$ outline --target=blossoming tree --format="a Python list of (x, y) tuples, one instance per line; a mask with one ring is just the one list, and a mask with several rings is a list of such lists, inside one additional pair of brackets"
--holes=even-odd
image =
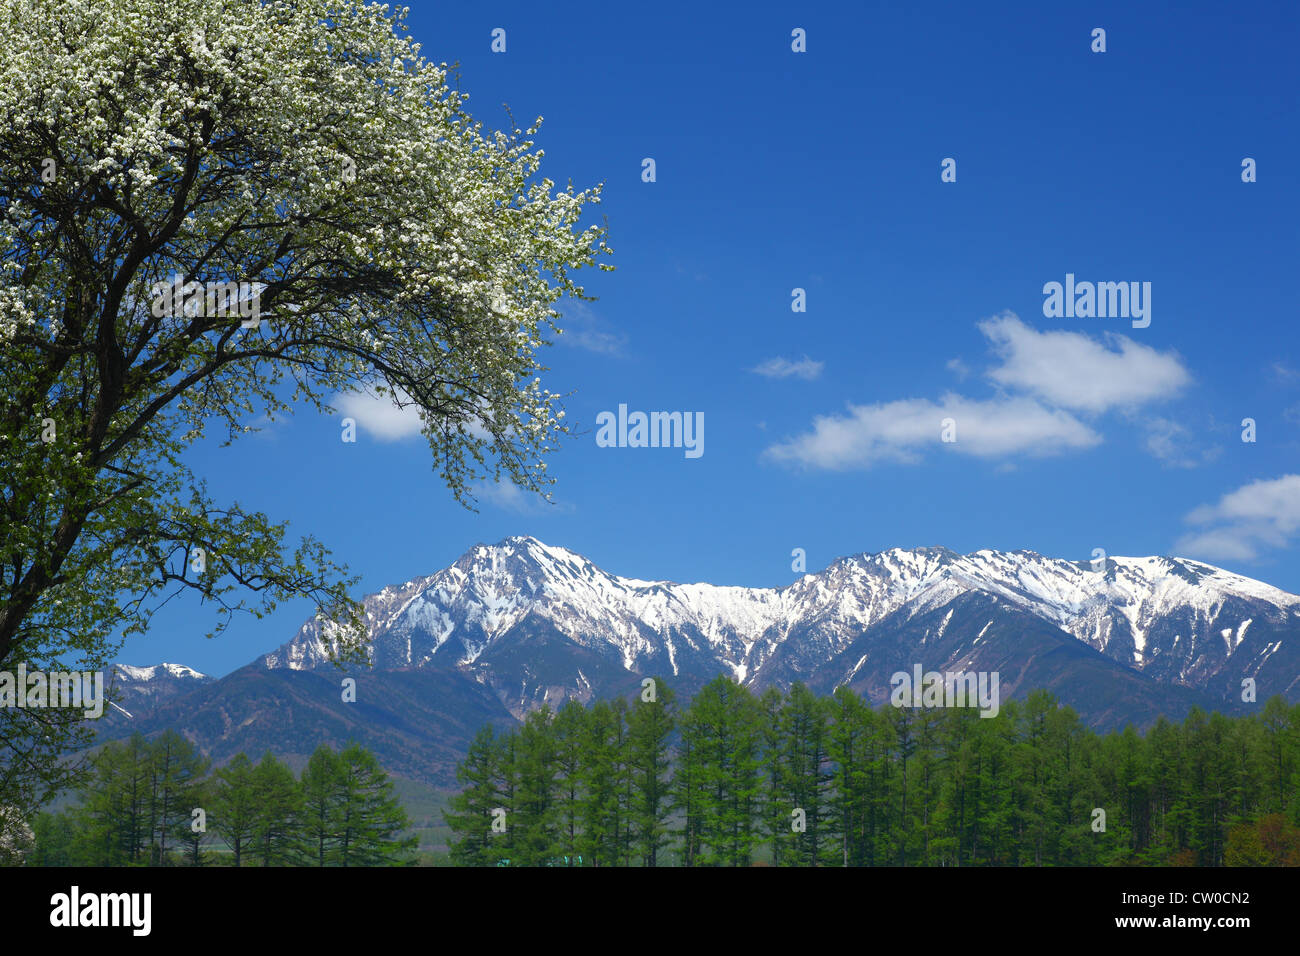
[[(363, 623), (344, 570), (314, 538), (286, 545), (284, 524), (213, 498), (180, 456), (211, 428), (234, 440), (256, 416), (330, 407), (338, 392), (369, 391), (417, 407), (436, 470), (463, 503), (479, 479), (505, 480), (546, 495), (546, 455), (567, 432), (558, 395), (542, 387), (538, 350), (558, 328), (560, 297), (589, 298), (572, 275), (609, 252), (603, 227), (578, 224), (601, 190), (561, 190), (539, 173), (536, 127), (487, 132), (407, 33), (406, 12), (344, 0), (0, 0), (0, 547), (0, 666), (106, 661), (116, 639), (144, 629), (160, 598), (188, 588), (217, 604), (216, 632), (236, 609), (260, 614), (291, 596), (315, 599), (341, 660), (358, 655)], [(28, 805), (61, 780), (56, 755), (71, 748), (85, 729), (48, 711), (0, 712), (0, 804)]]

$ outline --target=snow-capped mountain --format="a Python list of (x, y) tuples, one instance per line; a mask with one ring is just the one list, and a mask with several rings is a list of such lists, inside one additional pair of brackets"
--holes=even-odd
[(1242, 678), (1254, 678), (1258, 703), (1277, 693), (1300, 700), (1300, 597), (1202, 563), (1178, 558), (1109, 558), (1104, 565), (1051, 559), (1027, 551), (958, 554), (942, 548), (898, 549), (843, 558), (782, 588), (751, 588), (650, 581), (613, 575), (571, 551), (523, 536), (469, 549), (453, 566), (364, 598), (373, 669), (355, 671), (357, 703), (342, 702), (339, 673), (329, 663), (332, 625), (309, 620), (285, 646), (216, 681), (178, 665), (117, 668), (118, 706), (104, 713), (104, 737), (178, 729), (219, 763), (240, 752), (305, 758), (323, 741), (339, 746), (355, 739), (376, 752), (392, 772), (454, 787), (455, 769), (475, 731), (485, 723), (508, 727), (538, 705), (635, 694), (646, 676), (662, 677), (684, 698), (722, 672), (757, 690), (801, 681), (820, 694), (845, 684), (878, 705), (889, 699), (891, 674), (904, 669), (998, 671), (1002, 701), (1045, 687), (1097, 729), (1149, 724), (1161, 715), (1178, 720), (1194, 705), (1242, 713)]
[(152, 666), (115, 665), (109, 680), (114, 705), (105, 714), (110, 720), (133, 719), (135, 714), (212, 682), (212, 678), (184, 665), (163, 662)]
[(153, 666), (115, 665), (116, 670), (123, 679), (135, 682), (148, 682), (165, 683), (168, 679), (202, 681), (210, 679), (205, 675), (184, 665), (164, 662)]
[[(891, 674), (920, 663), (927, 669), (1000, 670), (1004, 694), (1045, 686), (1096, 722), (1139, 719), (1196, 702), (1229, 709), (1240, 704), (1243, 677), (1255, 679), (1259, 701), (1274, 693), (1300, 697), (1300, 597), (1203, 563), (1179, 558), (1109, 558), (1097, 564), (1048, 558), (1029, 551), (958, 554), (943, 548), (898, 549), (847, 557), (781, 588), (750, 588), (640, 580), (610, 574), (572, 551), (513, 536), (491, 546), (476, 545), (449, 568), (365, 598), (372, 664), (380, 670), (453, 669), (490, 688), (516, 718), (543, 702), (624, 693), (644, 676), (660, 675), (688, 692), (722, 671), (755, 688), (801, 680), (822, 692), (844, 683), (883, 701)], [(313, 670), (330, 661), (331, 624), (309, 620), (289, 643), (259, 661), (267, 669)]]

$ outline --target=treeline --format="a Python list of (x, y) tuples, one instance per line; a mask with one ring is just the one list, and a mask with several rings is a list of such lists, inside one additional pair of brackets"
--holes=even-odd
[(681, 710), (663, 681), (653, 681), (638, 699), (540, 709), (518, 728), (498, 735), (486, 726), (475, 737), (456, 775), (463, 789), (444, 816), (455, 835), (450, 858), (459, 865), (783, 865), (810, 866), (933, 865), (1300, 865), (1300, 708), (1273, 697), (1252, 717), (1232, 718), (1195, 709), (1179, 724), (1162, 719), (1141, 736), (1131, 728), (1100, 736), (1045, 691), (1002, 703), (998, 716), (983, 719), (974, 708), (871, 707), (846, 687), (820, 699), (801, 684), (757, 696), (732, 680), (719, 676)]
[(91, 771), (78, 788), (81, 804), (59, 813), (41, 813), (33, 824), (35, 846), (28, 865), (149, 866), (185, 864), (355, 866), (391, 865), (410, 862), (416, 838), (399, 836), (408, 826), (407, 815), (393, 794), (393, 784), (373, 754), (355, 743), (337, 752), (323, 744), (312, 754), (300, 777), (268, 752), (255, 764), (243, 753), (212, 774), (209, 760), (179, 734), (169, 731), (150, 742), (138, 733), (125, 742), (108, 743), (95, 755)]

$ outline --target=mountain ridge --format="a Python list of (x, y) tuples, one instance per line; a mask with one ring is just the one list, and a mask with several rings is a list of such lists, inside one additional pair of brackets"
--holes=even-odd
[[(1262, 621), (1300, 631), (1300, 596), (1189, 558), (1107, 556), (1103, 566), (1044, 557), (1032, 551), (1001, 552), (986, 548), (963, 556), (944, 548), (892, 549), (843, 557), (778, 589), (648, 580), (610, 574), (577, 553), (524, 536), (511, 536), (494, 545), (476, 544), (448, 568), (366, 598), (375, 666), (426, 666), (454, 638), (458, 638), (456, 666), (472, 666), (488, 646), (532, 612), (548, 619), (571, 641), (600, 636), (621, 652), (625, 667), (661, 648), (667, 651), (670, 672), (677, 673), (673, 629), (693, 624), (719, 652), (720, 661), (743, 683), (754, 673), (753, 647), (765, 641), (771, 648), (811, 618), (826, 628), (869, 627), (906, 604), (919, 611), (946, 603), (960, 593), (983, 591), (1016, 604), (1117, 661), (1142, 671), (1156, 670), (1166, 682), (1195, 686), (1240, 649), (1252, 625)], [(291, 641), (259, 659), (269, 667), (310, 668), (327, 662), (337, 646), (330, 643), (328, 626), (309, 620)], [(1188, 648), (1204, 641), (1216, 623), (1225, 648), (1220, 660)], [(1184, 620), (1188, 646), (1178, 649), (1185, 635), (1162, 626), (1171, 615)], [(621, 626), (609, 627), (611, 613)]]
[(384, 588), (364, 598), (371, 669), (353, 668), (359, 704), (341, 703), (331, 654), (333, 623), (308, 619), (290, 640), (220, 680), (206, 679), (185, 693), (161, 697), (143, 721), (113, 715), (114, 724), (160, 729), (171, 720), (216, 755), (363, 737), (409, 772), (446, 784), (471, 723), (517, 721), (539, 706), (634, 694), (645, 676), (666, 678), (684, 698), (721, 672), (756, 690), (800, 681), (821, 693), (846, 685), (878, 705), (888, 699), (890, 674), (921, 664), (926, 670), (999, 671), (1003, 698), (1045, 687), (1099, 730), (1179, 716), (1194, 706), (1241, 712), (1242, 679), (1254, 679), (1259, 702), (1276, 693), (1300, 696), (1300, 615), (1300, 596), (1189, 558), (1112, 556), (1096, 563), (985, 549), (962, 555), (940, 546), (847, 555), (782, 587), (766, 588), (646, 580), (611, 574), (576, 552), (514, 535), (493, 545), (478, 543), (441, 571)]

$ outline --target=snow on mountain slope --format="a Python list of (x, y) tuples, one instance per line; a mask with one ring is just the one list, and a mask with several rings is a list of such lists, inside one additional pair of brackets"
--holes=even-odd
[(157, 679), (161, 676), (179, 679), (208, 680), (208, 676), (186, 666), (164, 662), (159, 664), (150, 666), (138, 666), (119, 664), (115, 668), (126, 678), (132, 681), (146, 682)]
[(213, 682), (212, 678), (184, 665), (164, 662), (156, 665), (144, 666), (117, 664), (107, 678), (112, 698), (104, 718), (106, 725), (115, 725), (121, 718), (132, 719), (134, 714)]
[[(615, 663), (624, 673), (677, 673), (683, 668), (727, 670), (744, 683), (760, 682), (766, 664), (780, 655), (786, 668), (815, 670), (885, 620), (916, 619), (972, 593), (986, 595), (1047, 622), (1120, 664), (1175, 685), (1231, 688), (1243, 673), (1253, 677), (1284, 645), (1290, 648), (1276, 667), (1290, 667), (1300, 646), (1300, 597), (1194, 560), (1162, 557), (1111, 557), (1097, 564), (1046, 558), (1033, 552), (981, 550), (964, 556), (943, 548), (893, 549), (843, 558), (782, 588), (755, 588), (649, 581), (610, 574), (576, 553), (526, 537), (510, 537), (494, 545), (476, 545), (449, 568), (365, 598), (373, 665), (392, 669), (449, 666), (487, 673), (508, 654), (526, 689), (544, 651), (536, 641)], [(291, 642), (261, 660), (266, 668), (311, 669), (329, 660), (331, 625), (309, 620)], [(564, 674), (536, 681), (535, 692), (545, 698), (571, 679)], [(1273, 683), (1294, 691), (1300, 679), (1274, 675)], [(798, 648), (786, 646), (797, 633)]]
[(964, 556), (951, 555), (951, 563), (910, 578), (899, 576), (900, 584), (919, 592), (953, 581), (965, 589), (978, 589), (1001, 596), (1058, 625), (1103, 652), (1109, 644), (1114, 620), (1107, 620), (1108, 614), (1116, 611), (1128, 625), (1135, 652), (1132, 663), (1141, 668), (1149, 632), (1156, 621), (1179, 610), (1190, 609), (1208, 629), (1214, 625), (1229, 598), (1269, 605), (1285, 616), (1286, 610), (1300, 608), (1300, 597), (1194, 560), (1160, 557), (1112, 557), (1096, 568), (1091, 563), (1045, 558), (1032, 552), (1002, 552), (983, 550)]

